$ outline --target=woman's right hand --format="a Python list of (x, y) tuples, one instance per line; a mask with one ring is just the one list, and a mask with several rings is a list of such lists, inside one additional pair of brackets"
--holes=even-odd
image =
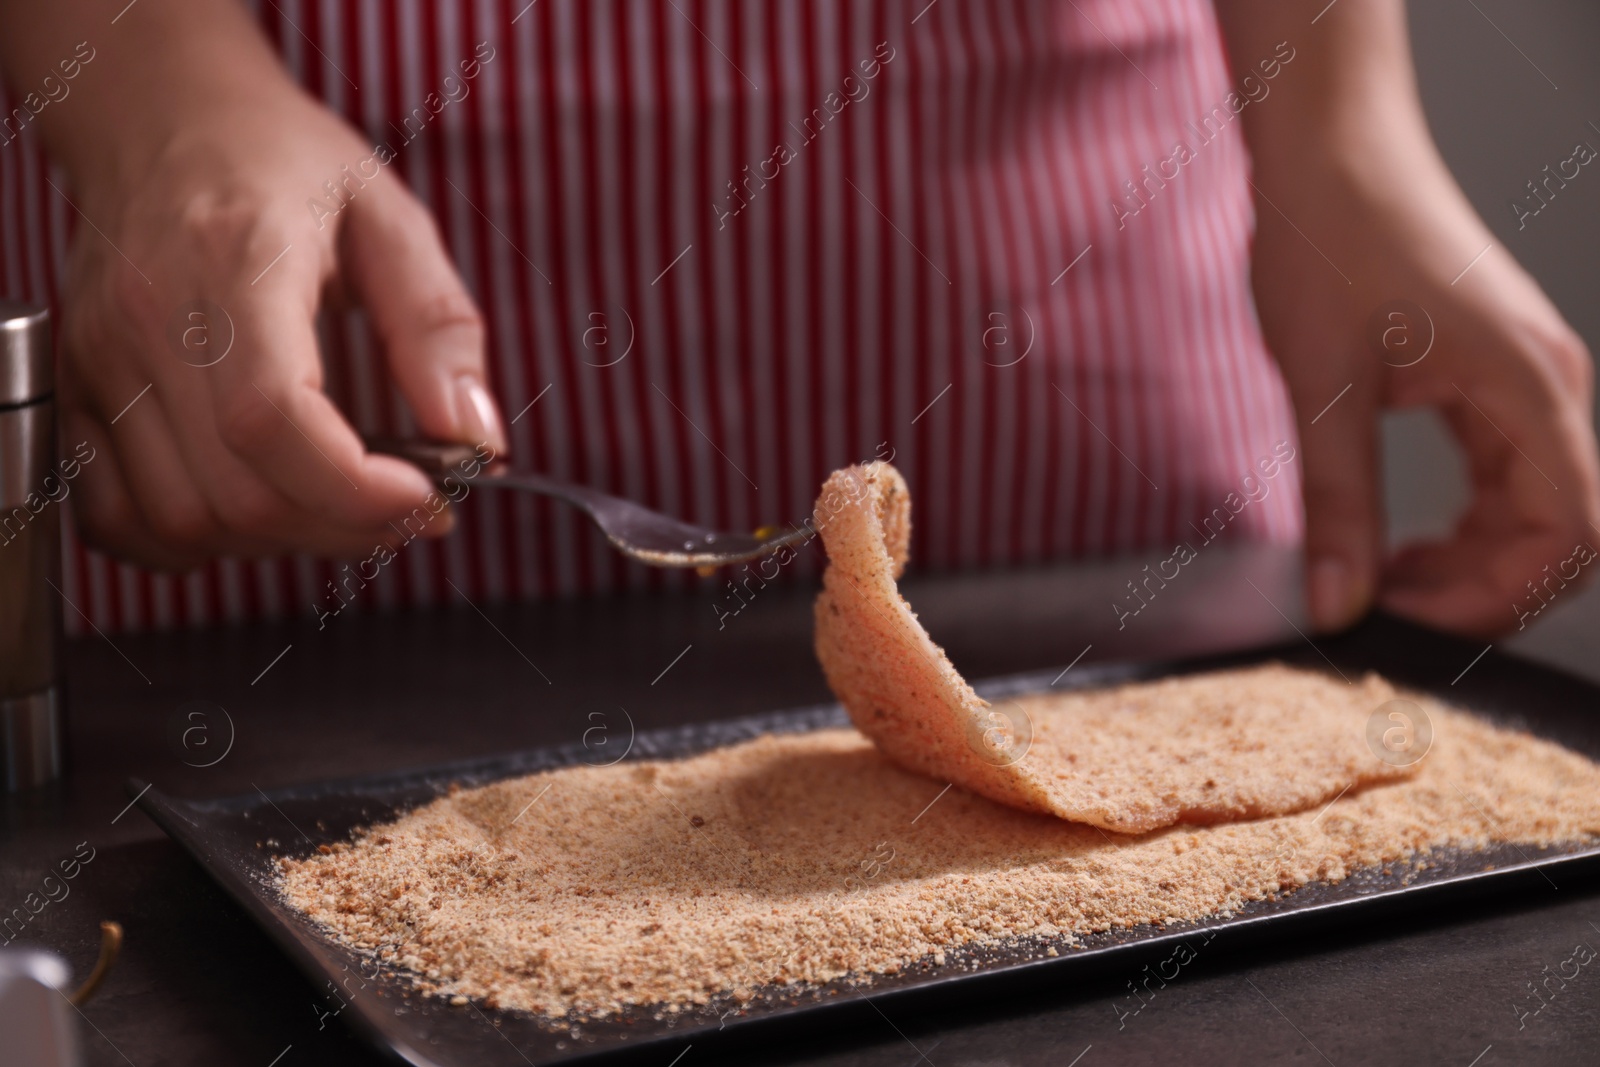
[[(363, 304), (385, 348), (387, 364), (426, 436), (505, 449), (502, 423), (487, 389), (483, 326), (427, 212), (389, 168), (374, 165), (372, 145), (290, 82), (246, 15), (227, 3), (199, 19), (187, 8), (175, 23), (151, 11), (149, 48), (167, 48), (173, 34), (203, 33), (227, 61), (190, 64), (186, 84), (182, 55), (134, 54), (108, 42), (79, 79), (116, 89), (121, 121), (72, 123), (69, 109), (97, 102), (68, 98), (49, 140), (71, 175), (69, 194), (79, 212), (63, 304), (60, 410), (65, 443), (90, 442), (99, 455), (82, 469), (78, 513), (89, 543), (148, 566), (185, 568), (217, 555), (264, 555), (300, 550), (326, 555), (365, 554), (400, 539), (394, 525), (421, 507), (425, 535), (443, 534), (452, 520), (427, 508), (430, 480), (403, 461), (366, 452), (356, 432), (325, 395), (315, 321), (326, 296)], [(350, 174), (358, 174), (338, 201), (327, 194)], [(147, 91), (137, 73), (164, 70)], [(98, 138), (91, 152), (78, 138)]]

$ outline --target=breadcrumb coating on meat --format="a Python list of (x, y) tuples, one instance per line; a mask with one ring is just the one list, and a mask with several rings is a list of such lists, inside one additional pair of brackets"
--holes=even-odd
[(895, 585), (907, 561), (910, 501), (905, 481), (891, 465), (875, 463), (838, 470), (823, 486), (814, 517), (829, 557), (815, 611), (815, 645), (828, 682), (857, 725), (894, 763), (1013, 806), (1125, 832), (1142, 832), (1179, 822), (1202, 823), (1288, 813), (1326, 802), (1346, 789), (1407, 776), (1416, 768), (1376, 758), (1366, 743), (1367, 720), (1397, 692), (1374, 674), (1353, 683), (1276, 664), (1212, 675), (1203, 680), (1176, 679), (1056, 700), (1008, 700), (996, 709), (977, 695), (923, 628)]

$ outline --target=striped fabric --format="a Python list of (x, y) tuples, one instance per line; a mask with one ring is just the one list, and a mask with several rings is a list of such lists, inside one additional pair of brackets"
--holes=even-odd
[[(914, 564), (924, 569), (1001, 565), (1203, 543), (1205, 522), (1279, 442), (1295, 440), (1286, 394), (1263, 346), (1247, 289), (1250, 203), (1243, 138), (1224, 101), (1235, 86), (1206, 0), (537, 0), (275, 0), (257, 5), (262, 23), (299, 81), (374, 140), (395, 148), (394, 167), (432, 209), (488, 323), (492, 375), (519, 462), (707, 524), (738, 529), (803, 517), (831, 468), (890, 452), (916, 494)], [(444, 602), (463, 594), (477, 602), (728, 581), (626, 565), (568, 511), (522, 497), (473, 492), (450, 540), (410, 544), (351, 608)], [(66, 595), (104, 631), (308, 612), (329, 598), (339, 565), (310, 559), (219, 563), (185, 577), (153, 576), (86, 551), (67, 533)], [(6, 294), (55, 304), (75, 213), (50, 186), (34, 131), (0, 147), (0, 286)], [(363, 432), (406, 432), (410, 425), (367, 326), (355, 315), (326, 323), (330, 389)], [(1297, 465), (1291, 463), (1232, 519), (1230, 539), (1291, 542), (1300, 536)], [(478, 57), (476, 78), (461, 80), (461, 61)], [(1168, 163), (1181, 140), (1193, 158)]]

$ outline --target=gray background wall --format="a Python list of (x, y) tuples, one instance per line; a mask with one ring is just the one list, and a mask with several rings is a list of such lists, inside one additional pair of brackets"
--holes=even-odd
[[(1580, 140), (1600, 149), (1600, 112), (1600, 2), (1590, 0), (1410, 0), (1412, 42), (1425, 106), (1439, 147), (1466, 192), (1500, 241), (1538, 280), (1595, 353), (1600, 346), (1600, 167), (1587, 167), (1521, 231), (1508, 205), (1545, 166), (1566, 159)], [(1460, 464), (1435, 418), (1426, 413), (1390, 416), (1384, 433), (1391, 540), (1445, 530), (1466, 497)], [(1507, 647), (1549, 662), (1592, 669), (1595, 653), (1600, 651), (1600, 587), (1553, 604), (1529, 630), (1505, 643)]]

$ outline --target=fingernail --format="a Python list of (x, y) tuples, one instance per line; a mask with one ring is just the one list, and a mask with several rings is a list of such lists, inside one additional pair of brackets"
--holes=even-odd
[(1351, 570), (1344, 561), (1336, 557), (1325, 557), (1312, 562), (1308, 574), (1309, 609), (1313, 625), (1319, 630), (1332, 630), (1340, 628), (1348, 622), (1347, 616), (1351, 599)]
[(475, 445), (487, 443), (500, 452), (506, 449), (500, 418), (493, 400), (481, 382), (472, 375), (463, 374), (456, 378), (457, 412), (458, 430), (468, 443)]

